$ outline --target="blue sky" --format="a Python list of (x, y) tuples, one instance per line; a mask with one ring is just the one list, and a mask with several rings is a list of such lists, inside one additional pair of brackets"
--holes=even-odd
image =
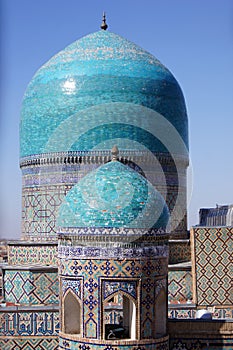
[(12, 238), (20, 236), (21, 196), (21, 176), (19, 166), (19, 121), (22, 98), (27, 85), (37, 69), (56, 53), (75, 40), (91, 32), (98, 31), (103, 10), (106, 11), (109, 30), (125, 37), (152, 53), (175, 75), (183, 90), (186, 101), (189, 119), (190, 156), (193, 170), (193, 184), (192, 197), (189, 206), (189, 225), (198, 224), (198, 211), (200, 207), (210, 207), (216, 204), (233, 204), (233, 164), (232, 160), (233, 140), (233, 2), (229, 0), (70, 0), (0, 0), (1, 8), (1, 78), (0, 89), (1, 95), (0, 144), (0, 237)]

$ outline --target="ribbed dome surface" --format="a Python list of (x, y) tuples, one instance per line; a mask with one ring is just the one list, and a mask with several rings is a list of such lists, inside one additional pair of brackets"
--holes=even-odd
[(165, 228), (168, 222), (169, 216), (168, 209), (163, 198), (146, 179), (136, 172), (128, 167), (117, 161), (112, 161), (100, 167), (83, 178), (69, 191), (60, 207), (57, 220), (57, 227), (66, 228), (92, 227), (129, 228)]
[[(57, 54), (39, 69), (31, 81), (26, 91), (23, 102), (21, 116), (20, 136), (21, 142), (21, 157), (46, 152), (47, 143), (60, 125), (69, 118), (83, 111), (98, 105), (109, 104), (119, 103), (126, 103), (141, 105), (160, 113), (175, 127), (187, 145), (187, 119), (184, 99), (180, 87), (171, 73), (153, 56), (136, 45), (121, 37), (110, 32), (101, 30), (101, 31), (88, 35), (76, 41)], [(108, 123), (114, 122), (114, 115), (120, 114), (117, 107)], [(74, 149), (76, 146), (81, 147), (77, 139), (73, 149), (79, 151), (84, 149)], [(58, 147), (53, 151), (57, 152), (69, 150)], [(93, 131), (85, 136), (93, 139)], [(88, 142), (83, 143), (89, 148)], [(115, 138), (114, 133), (109, 136)], [(95, 130), (98, 135), (100, 130)], [(130, 129), (129, 136), (133, 133)]]

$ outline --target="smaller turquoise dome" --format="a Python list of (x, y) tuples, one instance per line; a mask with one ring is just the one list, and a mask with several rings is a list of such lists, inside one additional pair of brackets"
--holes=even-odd
[(83, 178), (69, 191), (60, 207), (57, 220), (57, 227), (64, 228), (94, 227), (127, 228), (139, 228), (148, 229), (152, 228), (165, 229), (167, 225), (169, 217), (169, 212), (166, 203), (161, 195), (148, 180), (127, 166), (117, 161), (112, 161), (100, 167)]

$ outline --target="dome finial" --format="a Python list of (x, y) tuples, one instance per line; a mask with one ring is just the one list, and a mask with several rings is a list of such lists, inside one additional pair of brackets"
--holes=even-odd
[(118, 161), (119, 159), (118, 155), (119, 157), (119, 150), (117, 146), (115, 144), (111, 150), (112, 157), (112, 161)]
[(108, 26), (106, 22), (106, 16), (105, 12), (103, 12), (102, 23), (100, 28), (103, 30), (105, 30), (109, 27)]

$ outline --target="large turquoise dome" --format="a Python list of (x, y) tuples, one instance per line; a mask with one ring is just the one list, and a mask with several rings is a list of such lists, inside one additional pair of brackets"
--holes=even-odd
[(101, 166), (93, 172), (89, 173), (83, 178), (69, 191), (59, 209), (57, 220), (57, 228), (123, 228), (148, 229), (152, 228), (161, 229), (165, 229), (167, 225), (169, 217), (169, 212), (166, 204), (163, 198), (157, 190), (142, 176), (127, 166), (117, 161), (112, 161)]
[[(48, 144), (58, 128), (63, 128), (64, 133), (72, 134), (72, 127), (68, 132), (66, 123), (71, 117), (74, 125), (89, 126), (89, 121), (95, 119), (98, 125), (87, 130), (66, 149), (59, 143), (52, 151), (57, 152), (72, 150), (77, 151), (88, 150), (109, 139), (119, 138), (119, 129), (121, 138), (130, 138), (140, 143), (144, 139), (148, 140), (148, 135), (144, 133), (144, 120), (147, 124), (147, 115), (141, 115), (142, 122), (140, 128), (132, 126), (130, 120), (127, 124), (127, 116), (118, 128), (108, 126), (116, 121), (120, 124), (121, 111), (125, 104), (126, 108), (132, 105), (141, 106), (160, 113), (176, 128), (187, 147), (188, 139), (187, 118), (185, 104), (182, 92), (177, 82), (173, 76), (154, 56), (127, 40), (117, 35), (107, 31), (102, 30), (77, 40), (53, 57), (39, 69), (29, 84), (25, 94), (22, 106), (20, 131), (21, 149), (21, 157), (48, 152)], [(165, 151), (160, 142), (156, 142), (152, 136), (145, 146), (152, 151)], [(111, 116), (106, 120), (99, 107), (105, 104), (111, 109)], [(89, 117), (83, 118), (83, 114)]]

